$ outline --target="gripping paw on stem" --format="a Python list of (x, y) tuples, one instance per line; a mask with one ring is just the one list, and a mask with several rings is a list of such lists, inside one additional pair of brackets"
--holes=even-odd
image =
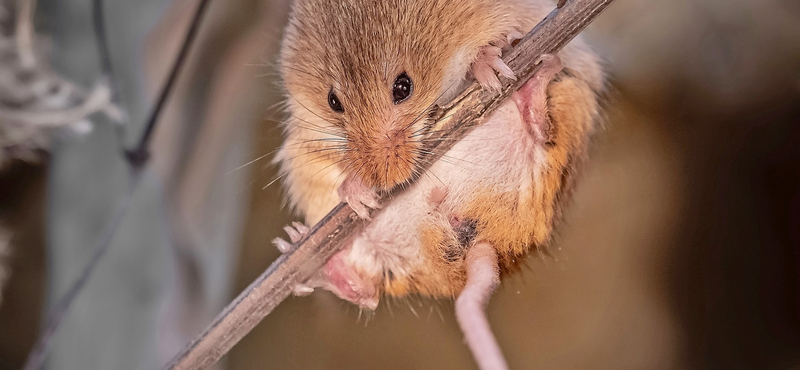
[(338, 194), (342, 202), (347, 203), (358, 215), (362, 219), (370, 220), (370, 209), (380, 209), (379, 196), (375, 190), (366, 186), (360, 179), (350, 174), (343, 182), (338, 189)]
[(548, 115), (547, 94), (548, 85), (563, 68), (560, 60), (558, 56), (550, 54), (546, 54), (541, 56), (541, 66), (525, 84), (512, 94), (512, 99), (515, 103), (520, 113), (522, 121), (526, 130), (530, 134), (539, 142), (545, 142), (550, 141), (553, 132), (553, 128)]
[[(292, 225), (285, 226), (284, 229), (290, 239), (291, 243), (281, 238), (274, 238), (273, 243), (281, 253), (285, 253), (292, 249), (292, 244), (295, 244), (301, 240), (307, 235), (310, 229), (307, 225), (299, 222), (293, 222)], [(298, 296), (304, 296), (311, 293), (315, 290), (312, 286), (304, 284), (299, 284), (293, 288), (293, 293)]]
[(498, 91), (502, 88), (502, 84), (496, 74), (496, 72), (505, 77), (511, 79), (515, 79), (515, 74), (506, 64), (501, 58), (502, 52), (501, 46), (488, 45), (481, 48), (477, 58), (476, 58), (471, 67), (471, 73), (484, 89), (494, 91)]

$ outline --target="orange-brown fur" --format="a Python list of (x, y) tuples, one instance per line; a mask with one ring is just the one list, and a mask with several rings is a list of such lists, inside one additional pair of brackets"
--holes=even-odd
[[(422, 123), (414, 120), (425, 117), (427, 109), (441, 98), (451, 56), (463, 48), (474, 52), (514, 31), (526, 32), (544, 16), (542, 1), (368, 0), (297, 0), (283, 44), (281, 70), (288, 93), (290, 115), (286, 127), (287, 140), (278, 155), (292, 205), (303, 214), (307, 223), (315, 223), (340, 201), (336, 191), (347, 173), (359, 176), (365, 184), (384, 190), (406, 180), (413, 172), (419, 143), (411, 137)], [(502, 264), (508, 265), (531, 249), (548, 243), (573, 179), (573, 169), (583, 158), (598, 115), (597, 93), (602, 89), (602, 73), (594, 55), (582, 44), (569, 46), (561, 54), (566, 67), (548, 87), (548, 108), (552, 126), (544, 148), (545, 156), (536, 173), (530, 172), (529, 187), (512, 191), (487, 188), (477, 189), (450, 214), (444, 214), (434, 207), (430, 214), (437, 222), (420, 223), (417, 230), (422, 246), (422, 263), (401, 274), (386, 269), (381, 276), (373, 276), (357, 265), (352, 268), (366, 281), (373, 281), (386, 295), (399, 296), (416, 293), (439, 297), (455, 297), (465, 285), (464, 256), (469, 245), (462, 245), (447, 220), (453, 217), (476, 222), (476, 233), (470, 243), (486, 241), (497, 250)], [(404, 103), (394, 106), (389, 98), (394, 77), (405, 70), (415, 81), (414, 94)], [(328, 107), (327, 96), (331, 88), (338, 94), (345, 111), (339, 114)], [(424, 197), (432, 204), (448, 198), (447, 190), (435, 189)]]
[[(547, 165), (540, 175), (545, 177), (537, 183), (544, 186), (530, 188), (523, 192), (507, 192), (499, 193), (487, 191), (475, 195), (474, 200), (464, 207), (462, 217), (479, 221), (476, 240), (489, 242), (497, 251), (501, 262), (507, 265), (533, 248), (544, 246), (550, 241), (555, 224), (560, 216), (566, 194), (570, 189), (574, 174), (570, 173), (582, 160), (586, 153), (593, 122), (597, 119), (598, 111), (595, 92), (587, 85), (578, 79), (563, 76), (562, 80), (555, 81), (548, 87), (549, 97), (548, 104), (551, 120), (557, 124), (551, 134), (551, 144), (547, 145)], [(466, 280), (462, 278), (454, 290), (459, 290)], [(463, 265), (458, 265), (460, 275), (463, 276)], [(459, 275), (452, 272), (443, 272), (449, 275)]]
[[(474, 194), (473, 200), (464, 206), (458, 216), (477, 221), (477, 233), (475, 241), (486, 241), (497, 250), (502, 265), (511, 265), (531, 249), (546, 245), (550, 240), (564, 204), (564, 198), (571, 189), (574, 167), (581, 162), (586, 153), (588, 138), (598, 114), (595, 92), (584, 82), (562, 75), (560, 80), (553, 82), (548, 89), (550, 97), (548, 105), (553, 122), (566, 124), (554, 127), (547, 149), (547, 165), (540, 175), (545, 178), (537, 182), (545, 186), (532, 187), (525, 192), (496, 192), (489, 190)], [(466, 281), (465, 267), (463, 263), (463, 254), (455, 261), (443, 257), (454, 248), (460, 248), (452, 231), (435, 226), (424, 226), (420, 232), (427, 257), (425, 266), (421, 267), (414, 280), (386, 279), (383, 283), (385, 293), (394, 296), (403, 296), (412, 293), (442, 297), (455, 297), (462, 289)], [(432, 198), (439, 198), (440, 194), (431, 194)]]
[[(417, 162), (419, 141), (410, 137), (420, 125), (411, 125), (427, 109), (441, 97), (441, 84), (451, 56), (460, 49), (471, 50), (475, 56), (480, 47), (498, 41), (510, 32), (528, 30), (536, 20), (523, 19), (513, 1), (476, 0), (466, 2), (453, 0), (345, 1), (297, 0), (282, 46), (281, 73), (290, 98), (288, 104), (293, 114), (287, 123), (287, 144), (281, 155), (291, 202), (314, 222), (336, 203), (323, 201), (318, 194), (329, 195), (336, 187), (313, 177), (324, 177), (323, 171), (333, 172), (328, 166), (356, 174), (367, 185), (387, 189), (410, 178)], [(414, 79), (414, 92), (407, 102), (396, 106), (389, 100), (391, 83), (404, 70)], [(348, 136), (347, 144), (339, 150), (332, 150), (329, 142), (306, 142), (332, 137), (331, 133)], [(333, 112), (328, 106), (327, 96), (332, 87), (346, 110), (342, 113)], [(389, 143), (403, 142), (396, 148)], [(406, 140), (396, 140), (395, 135), (401, 136)]]

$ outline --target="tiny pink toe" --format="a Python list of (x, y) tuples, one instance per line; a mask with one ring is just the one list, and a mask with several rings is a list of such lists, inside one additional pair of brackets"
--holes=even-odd
[(302, 223), (298, 222), (293, 222), (292, 224), (297, 231), (304, 235), (308, 233), (310, 230), (310, 228), (306, 225)]
[(524, 34), (516, 30), (511, 32), (507, 35), (507, 43), (510, 45), (514, 45), (515, 42), (523, 38)]
[(274, 238), (272, 242), (281, 253), (285, 253), (291, 249), (292, 245), (283, 239), (281, 238)]
[(302, 237), (301, 233), (297, 231), (294, 227), (290, 226), (285, 226), (283, 229), (287, 234), (292, 242), (293, 243), (295, 243), (301, 239)]
[(296, 285), (293, 290), (293, 294), (297, 296), (306, 296), (314, 292), (314, 288), (304, 285)]
[(506, 78), (515, 79), (514, 73), (505, 63), (501, 58), (502, 50), (499, 46), (488, 45), (481, 48), (479, 53), (476, 59), (473, 63), (471, 69), (472, 74), (482, 87), (488, 90), (494, 91), (498, 91), (502, 88), (502, 84), (496, 74), (496, 72)]
[(369, 221), (371, 221), (370, 213), (369, 208), (362, 204), (348, 199), (347, 203), (359, 217), (360, 218)]
[(493, 70), (487, 66), (484, 65), (479, 67), (477, 66), (473, 68), (473, 74), (475, 78), (482, 87), (489, 90), (493, 91), (497, 91), (501, 89), (501, 85), (499, 79), (495, 75)]
[(491, 65), (495, 70), (503, 76), (507, 78), (516, 80), (516, 77), (513, 71), (500, 57), (496, 59), (492, 60)]
[(370, 298), (363, 299), (358, 302), (359, 306), (373, 311), (376, 310), (378, 305), (379, 301), (377, 297), (372, 297)]
[(540, 63), (542, 64), (540, 73), (544, 75), (552, 76), (558, 73), (564, 68), (562, 63), (560, 57), (554, 54), (543, 54), (540, 58)]

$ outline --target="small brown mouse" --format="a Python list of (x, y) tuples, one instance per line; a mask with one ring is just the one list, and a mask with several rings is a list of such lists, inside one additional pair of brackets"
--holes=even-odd
[[(530, 30), (557, 5), (551, 0), (295, 0), (282, 45), (279, 68), (288, 97), (284, 142), (277, 155), (290, 203), (312, 225), (341, 201), (347, 202), (361, 217), (369, 217), (369, 208), (377, 208), (378, 193), (404, 183), (408, 188), (398, 195), (314, 277), (295, 291), (303, 295), (320, 286), (359, 306), (375, 309), (381, 295), (402, 296), (413, 294), (457, 299), (455, 312), (480, 367), (488, 370), (507, 367), (488, 325), (482, 308), (499, 281), (499, 270), (510, 266), (525, 253), (548, 242), (572, 183), (574, 169), (584, 156), (599, 116), (598, 94), (604, 90), (605, 78), (597, 57), (579, 36), (557, 54), (543, 57), (542, 66), (526, 84), (412, 184), (406, 183), (420, 168), (423, 138), (432, 123), (429, 115), (436, 105), (447, 102), (474, 78), (486, 89), (496, 89), (501, 86), (496, 73), (513, 78), (513, 73), (499, 57), (512, 41)], [(297, 241), (308, 228), (297, 222), (286, 229), (292, 241)], [(290, 244), (278, 238), (275, 244), (284, 252)]]

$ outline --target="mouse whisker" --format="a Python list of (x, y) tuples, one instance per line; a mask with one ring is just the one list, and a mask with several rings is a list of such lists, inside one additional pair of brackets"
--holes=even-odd
[(277, 176), (261, 189), (261, 190), (265, 190), (270, 186), (277, 182), (279, 180), (289, 174), (285, 172)]
[(423, 174), (427, 177), (433, 182), (434, 180), (430, 177), (432, 176), (438, 181), (440, 182), (442, 186), (447, 187), (447, 185), (432, 171), (429, 167), (428, 169), (422, 172), (422, 174)]
[[(279, 147), (270, 151), (231, 170), (224, 175), (227, 176), (246, 167), (255, 163), (263, 159), (273, 155), (281, 149)], [(306, 140), (301, 142), (286, 146), (286, 147), (299, 146), (305, 143), (312, 142), (321, 141), (334, 141), (332, 137), (331, 139), (316, 139)], [(323, 148), (320, 150), (327, 150), (338, 149), (344, 152), (350, 150), (343, 146), (334, 146), (336, 147)], [(315, 153), (313, 152), (308, 152), (289, 158), (290, 159), (294, 159), (299, 157), (303, 155)], [(275, 164), (270, 162), (269, 164), (273, 165)]]
[(317, 79), (321, 79), (322, 77), (323, 76), (313, 74), (313, 73), (307, 71), (296, 67), (285, 64), (280, 67), (285, 68), (300, 73), (312, 78)]
[[(422, 166), (420, 166), (419, 160), (412, 161), (404, 158), (404, 160), (414, 168), (412, 171), (412, 178), (420, 178), (423, 174), (427, 177), (432, 181), (435, 181), (429, 176), (433, 175), (443, 186), (446, 186), (443, 181), (437, 177), (430, 169), (422, 171)], [(409, 181), (407, 181), (403, 183), (402, 182), (401, 186), (404, 190)], [(431, 164), (428, 160), (426, 164)]]
[(269, 152), (256, 158), (229, 171), (224, 174), (224, 176), (228, 176), (240, 170), (261, 160), (269, 156), (275, 152), (273, 151)]
[[(335, 130), (342, 130), (335, 125), (333, 125), (326, 127), (322, 126), (306, 120), (295, 117), (294, 119), (298, 120), (301, 122), (316, 128), (322, 130), (329, 132), (332, 136), (344, 137), (345, 133)], [(331, 123), (326, 121), (326, 123)], [(335, 131), (330, 131), (331, 129)]]
[[(470, 164), (476, 166), (478, 166), (478, 164), (467, 160), (465, 159), (452, 156), (446, 154), (442, 154), (440, 158), (458, 161)], [(436, 154), (428, 150), (420, 149), (422, 148), (418, 148), (414, 150), (425, 155), (431, 155)]]
[[(279, 147), (255, 158), (225, 173), (224, 176), (227, 176), (246, 167), (255, 163), (263, 159), (273, 155), (281, 149)], [(350, 150), (343, 146), (337, 146), (335, 147), (323, 148), (318, 151), (338, 149), (344, 152)], [(321, 141), (326, 139), (315, 139), (313, 140), (309, 140), (291, 145), (290, 146), (300, 145), (306, 142)], [(311, 154), (315, 152), (306, 152), (288, 159), (294, 159), (299, 157), (303, 155)], [(275, 165), (275, 163), (269, 162), (268, 165)]]
[[(322, 162), (326, 161), (331, 159), (330, 158), (331, 154), (326, 153), (310, 159), (296, 166), (298, 167), (295, 168), (301, 168)], [(346, 159), (341, 158), (343, 159), (338, 159), (338, 161), (342, 161)], [(295, 158), (299, 157), (301, 156), (297, 156)]]
[(282, 111), (287, 109), (286, 108), (288, 107), (288, 103), (287, 101), (282, 99), (273, 104), (268, 107), (267, 106), (267, 111), (271, 111), (278, 110)]
[[(344, 167), (339, 175), (337, 175), (333, 182), (333, 185), (335, 188), (337, 183), (338, 185), (340, 177), (344, 175), (345, 175), (352, 165), (352, 162), (350, 162)], [(332, 189), (330, 190), (334, 190), (336, 189)]]
[[(279, 175), (269, 183), (265, 186), (261, 189), (264, 190), (279, 180), (289, 174), (287, 173), (289, 172), (284, 172)], [(316, 158), (316, 159), (302, 165), (298, 166), (298, 168), (304, 167), (304, 166), (308, 165), (313, 164), (315, 160), (319, 159), (320, 158)], [(345, 160), (340, 160), (334, 163), (335, 164), (340, 163)], [(325, 168), (330, 167), (329, 165)]]
[[(424, 127), (423, 129), (419, 129), (413, 133), (412, 134), (410, 137), (416, 137), (426, 135), (431, 135), (439, 131), (429, 132), (423, 132)], [(440, 120), (441, 120), (447, 119), (453, 116), (455, 114), (452, 114), (441, 118)]]
[[(266, 122), (283, 124), (284, 122), (288, 122), (292, 120), (298, 121), (306, 124), (310, 126), (326, 132), (325, 133), (334, 136), (343, 136), (343, 134), (336, 133), (331, 131), (326, 131), (329, 127), (324, 127), (305, 120), (301, 119), (297, 117), (293, 117), (286, 119), (280, 119), (265, 117), (261, 119)], [(299, 126), (297, 122), (293, 124)], [(290, 128), (292, 127), (290, 124)]]
[(345, 159), (341, 159), (336, 161), (335, 161), (319, 170), (310, 176), (309, 179), (311, 179), (321, 172), (329, 168), (345, 161), (347, 160)]
[(287, 92), (290, 98), (303, 108), (305, 109), (312, 114), (326, 122), (330, 124), (332, 124), (332, 123), (309, 108), (303, 104), (300, 100), (295, 98), (294, 96)]
[(321, 158), (328, 157), (332, 155), (339, 154), (349, 151), (349, 148), (335, 147), (327, 147), (325, 148), (316, 149), (312, 151), (302, 153), (286, 159), (287, 160), (292, 160), (308, 155), (325, 152), (333, 151), (333, 153), (326, 153), (316, 158)]
[(338, 143), (340, 147), (344, 148), (347, 141), (346, 139), (334, 138), (319, 138), (317, 139), (311, 139), (299, 141), (291, 144), (285, 145), (286, 148), (303, 146), (307, 144), (314, 143)]
[(410, 300), (406, 299), (405, 301), (407, 305), (416, 318), (419, 319), (420, 317), (416, 311), (411, 304)]
[(344, 136), (331, 132), (323, 130), (310, 127), (306, 127), (301, 125), (295, 125), (293, 128), (305, 129), (306, 130), (319, 133), (326, 135), (337, 137), (342, 139), (346, 139)]
[[(463, 167), (447, 159), (442, 158), (438, 159), (444, 163), (450, 164), (456, 166)], [(427, 165), (432, 165), (433, 163), (434, 162), (429, 159), (425, 159), (424, 162)]]

